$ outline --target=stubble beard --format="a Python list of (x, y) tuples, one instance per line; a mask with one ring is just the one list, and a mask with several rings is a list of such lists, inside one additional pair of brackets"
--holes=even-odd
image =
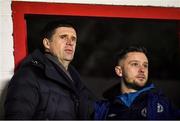
[(129, 89), (140, 90), (143, 88), (144, 88), (145, 84), (146, 86), (146, 81), (143, 85), (141, 84), (137, 84), (139, 83), (134, 80), (133, 83), (130, 83), (126, 81), (124, 81), (125, 84)]

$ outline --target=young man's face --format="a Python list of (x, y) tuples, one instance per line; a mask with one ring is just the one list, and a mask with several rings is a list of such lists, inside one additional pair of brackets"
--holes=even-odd
[(47, 38), (47, 43), (45, 43), (45, 48), (48, 48), (49, 52), (51, 53), (58, 58), (58, 59), (61, 63), (68, 62), (72, 61), (72, 60), (74, 56), (76, 44), (77, 38), (76, 32), (73, 28), (69, 27), (57, 27), (53, 35), (49, 41)]
[[(120, 62), (119, 67), (120, 71), (119, 70), (120, 74), (119, 76), (122, 76), (123, 80), (127, 83), (126, 84), (132, 85), (136, 87), (142, 87), (146, 84), (148, 77), (148, 60), (145, 54), (140, 52), (131, 52), (127, 54), (124, 59)], [(118, 66), (117, 67), (118, 69)]]

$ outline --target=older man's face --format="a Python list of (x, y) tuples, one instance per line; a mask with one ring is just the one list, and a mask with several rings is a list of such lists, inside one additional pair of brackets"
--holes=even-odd
[(53, 35), (49, 41), (48, 48), (49, 52), (51, 53), (58, 58), (58, 59), (61, 63), (68, 62), (72, 61), (72, 60), (74, 56), (76, 44), (77, 38), (76, 32), (73, 28), (69, 27), (59, 27), (58, 29), (57, 27)]

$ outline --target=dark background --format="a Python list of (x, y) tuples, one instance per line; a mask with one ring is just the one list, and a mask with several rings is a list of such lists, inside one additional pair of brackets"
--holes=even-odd
[(108, 88), (119, 81), (116, 77), (114, 71), (114, 67), (113, 58), (116, 52), (120, 50), (125, 47), (132, 45), (140, 45), (146, 47), (149, 53), (149, 59), (150, 63), (149, 70), (149, 80), (154, 82), (158, 88), (163, 90), (168, 97), (180, 108), (180, 96), (177, 95), (180, 93), (179, 85), (180, 87), (180, 50), (178, 36), (178, 28), (177, 21), (169, 20), (137, 19), (123, 18), (89, 17), (67, 16), (56, 16), (34, 15), (26, 15), (25, 19), (27, 23), (28, 47), (28, 52), (31, 53), (39, 44), (40, 32), (47, 23), (54, 20), (65, 20), (70, 21), (77, 26), (78, 34), (78, 40), (75, 57), (72, 63), (79, 71), (85, 83), (98, 97), (102, 98), (102, 93)]

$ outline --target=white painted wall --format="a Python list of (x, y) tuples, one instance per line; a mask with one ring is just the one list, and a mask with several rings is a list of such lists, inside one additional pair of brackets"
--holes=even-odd
[[(4, 100), (4, 97), (6, 86), (13, 74), (14, 66), (14, 61), (13, 50), (14, 52), (13, 45), (13, 39), (12, 35), (13, 31), (12, 16), (11, 18), (12, 13), (11, 8), (11, 0), (0, 0), (0, 119), (2, 119), (3, 112), (2, 108)], [(116, 5), (125, 5), (144, 6), (153, 6), (172, 7), (180, 7), (180, 0), (60, 0), (62, 1), (58, 0), (13, 0), (16, 1), (25, 1), (44, 2), (49, 2), (68, 3), (76, 3), (93, 4), (97, 4)]]
[(12, 28), (11, 7), (11, 0), (0, 0), (0, 118), (1, 118), (3, 114), (3, 110), (2, 109), (4, 100), (5, 90), (6, 85), (9, 80), (12, 76), (13, 74), (14, 64), (13, 47), (13, 40), (12, 35), (13, 31)]

